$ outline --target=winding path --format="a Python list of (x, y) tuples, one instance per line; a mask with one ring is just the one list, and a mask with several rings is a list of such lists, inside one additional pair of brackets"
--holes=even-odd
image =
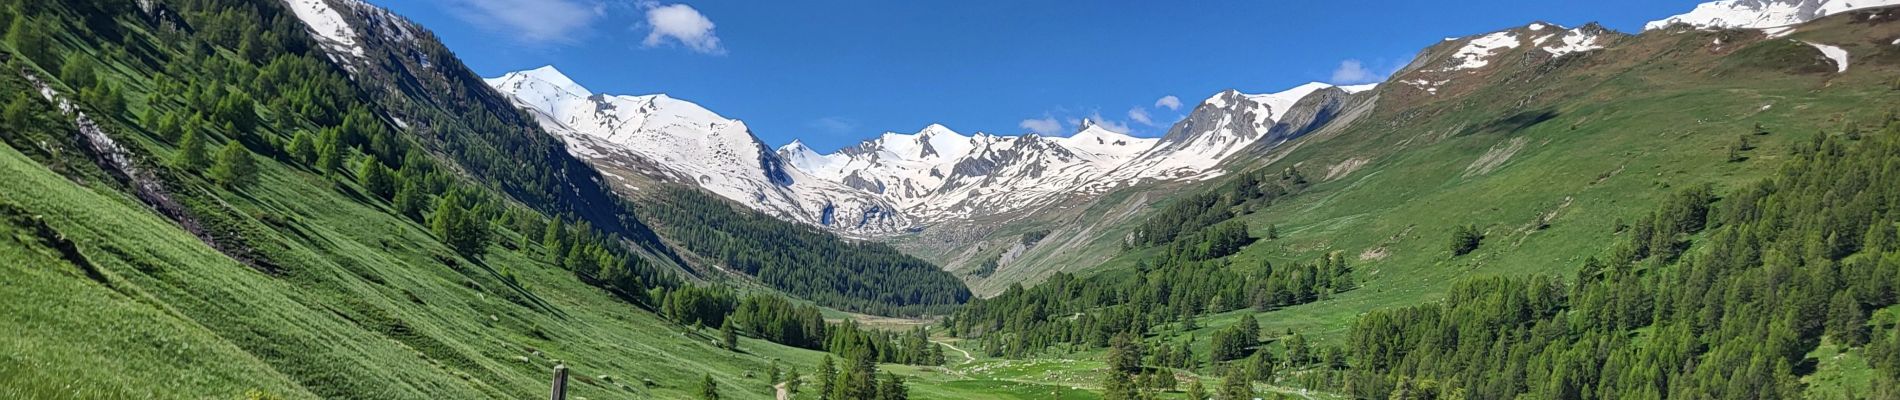
[(975, 361), (974, 357), (967, 351), (945, 341), (931, 340), (931, 342), (945, 346), (962, 354), (966, 360), (958, 365), (967, 364)]

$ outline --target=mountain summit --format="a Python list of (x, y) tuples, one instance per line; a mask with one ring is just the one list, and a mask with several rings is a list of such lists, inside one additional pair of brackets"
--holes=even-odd
[(1644, 30), (1660, 29), (1679, 24), (1706, 29), (1766, 29), (1781, 28), (1810, 21), (1831, 15), (1854, 10), (1900, 4), (1900, 0), (1725, 0), (1700, 4), (1690, 12), (1647, 23)]
[(1343, 87), (1314, 82), (1276, 93), (1253, 95), (1230, 90), (1211, 97), (1161, 139), (1139, 138), (1084, 120), (1070, 137), (1014, 136), (959, 132), (941, 124), (930, 124), (913, 133), (889, 132), (832, 153), (820, 153), (799, 140), (769, 151), (740, 120), (728, 119), (698, 105), (664, 95), (616, 96), (595, 94), (550, 66), (487, 78), (487, 83), (534, 113), (544, 127), (566, 140), (572, 153), (599, 165), (649, 171), (665, 180), (691, 183), (747, 206), (790, 219), (853, 235), (889, 235), (940, 223), (971, 220), (1022, 211), (1094, 195), (1145, 180), (1200, 179), (1220, 175), (1217, 163), (1265, 139), (1269, 145), (1293, 138), (1323, 123), (1339, 97), (1372, 90), (1375, 84)]

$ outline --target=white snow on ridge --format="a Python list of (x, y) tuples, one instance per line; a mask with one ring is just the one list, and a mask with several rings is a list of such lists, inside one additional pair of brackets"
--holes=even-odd
[(1601, 49), (1600, 38), (1596, 35), (1580, 28), (1566, 31), (1559, 36), (1555, 36), (1557, 42), (1550, 46), (1544, 46), (1545, 42), (1554, 36), (1546, 36), (1540, 37), (1533, 42), (1554, 56), (1562, 56), (1568, 54)]
[(623, 96), (593, 94), (550, 66), (508, 74), (484, 81), (533, 113), (542, 127), (564, 140), (570, 153), (592, 162), (629, 166), (627, 156), (650, 162), (671, 172), (668, 176), (682, 180), (771, 215), (855, 234), (894, 232), (910, 227), (910, 223), (879, 198), (838, 183), (811, 176), (791, 166), (757, 140), (742, 121), (729, 119), (693, 103), (665, 95)]
[(1301, 99), (1319, 90), (1335, 86), (1330, 84), (1317, 82), (1311, 82), (1281, 92), (1259, 95), (1247, 95), (1246, 97), (1269, 107), (1267, 112), (1263, 116), (1273, 121), (1279, 121), (1291, 107)]
[(1515, 48), (1520, 42), (1516, 34), (1510, 31), (1500, 31), (1473, 38), (1463, 47), (1458, 50), (1452, 57), (1460, 63), (1449, 67), (1443, 71), (1452, 71), (1476, 69), (1485, 67), (1489, 63), (1488, 58), (1499, 51)]
[(1345, 91), (1349, 94), (1355, 94), (1375, 89), (1381, 85), (1378, 83), (1369, 83), (1367, 84), (1355, 85), (1337, 86), (1341, 89)]
[[(532, 113), (546, 130), (563, 139), (571, 153), (596, 165), (644, 169), (661, 180), (684, 181), (762, 212), (851, 235), (872, 236), (899, 233), (930, 224), (997, 215), (1065, 203), (1148, 179), (1199, 179), (1220, 175), (1219, 162), (1268, 136), (1299, 101), (1334, 85), (1314, 82), (1271, 94), (1244, 94), (1230, 89), (1197, 108), (1195, 113), (1208, 122), (1185, 127), (1165, 151), (1158, 150), (1167, 139), (1134, 137), (1085, 120), (1071, 136), (964, 134), (935, 123), (912, 133), (889, 132), (826, 155), (796, 140), (775, 150), (766, 148), (741, 121), (729, 119), (693, 103), (663, 95), (624, 96), (593, 93), (549, 65), (484, 80), (489, 85)], [(1376, 89), (1377, 83), (1339, 88), (1350, 94)]]
[(1849, 59), (1850, 55), (1848, 51), (1840, 47), (1829, 45), (1810, 42), (1802, 42), (1814, 47), (1835, 63), (1837, 67), (1837, 73), (1843, 73), (1847, 71), (1849, 67)]
[(359, 43), (355, 31), (345, 22), (340, 13), (324, 0), (286, 0), (294, 14), (331, 50), (345, 52), (359, 58), (364, 57), (364, 50)]
[[(1647, 23), (1644, 30), (1660, 29), (1677, 24), (1683, 24), (1702, 29), (1759, 29), (1782, 28), (1836, 14), (1854, 10), (1900, 4), (1900, 0), (1722, 0), (1700, 4), (1690, 12)], [(1772, 33), (1784, 35), (1792, 31), (1781, 29)]]

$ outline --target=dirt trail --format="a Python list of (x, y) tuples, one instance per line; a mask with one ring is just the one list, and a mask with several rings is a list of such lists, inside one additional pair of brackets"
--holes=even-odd
[(962, 354), (965, 359), (966, 360), (958, 365), (967, 364), (975, 361), (974, 357), (969, 352), (954, 345), (944, 341), (932, 340), (932, 342), (945, 346)]

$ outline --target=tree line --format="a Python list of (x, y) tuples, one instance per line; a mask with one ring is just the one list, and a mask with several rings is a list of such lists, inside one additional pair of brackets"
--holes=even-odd
[(885, 244), (845, 239), (818, 230), (813, 227), (787, 222), (750, 210), (740, 210), (728, 201), (694, 189), (663, 189), (655, 206), (643, 210), (669, 237), (696, 254), (713, 259), (731, 269), (751, 275), (779, 290), (833, 308), (881, 315), (910, 316), (947, 313), (972, 297), (967, 287), (952, 274), (922, 260), (904, 254)]
[(1900, 240), (1896, 240), (1896, 205), (1900, 205), (1900, 124), (1889, 123), (1881, 135), (1820, 135), (1793, 148), (1791, 161), (1770, 178), (1718, 197), (1706, 186), (1681, 191), (1620, 233), (1620, 239), (1601, 256), (1590, 258), (1568, 282), (1544, 276), (1481, 278), (1458, 283), (1442, 302), (1368, 313), (1351, 330), (1352, 376), (1341, 388), (1355, 396), (1403, 399), (1466, 398), (1632, 398), (1804, 398), (1802, 377), (1812, 372), (1823, 343), (1839, 352), (1858, 351), (1873, 371), (1863, 391), (1848, 395), (1881, 398), (1900, 397), (1900, 328), (1891, 323), (1869, 324), (1872, 311), (1892, 306), (1900, 296)]

